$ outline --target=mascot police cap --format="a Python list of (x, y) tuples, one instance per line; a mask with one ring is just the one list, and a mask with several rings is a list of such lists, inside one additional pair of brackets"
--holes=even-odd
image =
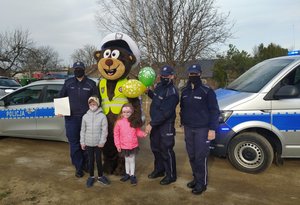
[(140, 57), (141, 55), (140, 50), (139, 50), (137, 45), (134, 40), (127, 35), (123, 33), (119, 32), (115, 32), (117, 33), (112, 33), (104, 37), (104, 38), (100, 44), (101, 48), (101, 49), (105, 49), (106, 45), (108, 45), (108, 43), (112, 43), (114, 41), (120, 41), (120, 40), (125, 42), (128, 46), (130, 50), (128, 51), (130, 52), (136, 57), (136, 61), (133, 65), (133, 67), (137, 66), (138, 65), (140, 61)]

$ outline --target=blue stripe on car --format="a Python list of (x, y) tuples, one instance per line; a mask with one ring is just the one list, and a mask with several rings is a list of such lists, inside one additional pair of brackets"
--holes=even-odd
[(244, 122), (257, 121), (261, 121), (272, 125), (281, 131), (286, 131), (284, 132), (291, 131), (299, 131), (300, 129), (300, 114), (298, 113), (277, 113), (273, 114), (273, 121), (271, 124), (271, 114), (269, 113), (259, 113), (261, 114), (255, 113), (250, 114), (248, 113), (236, 113), (238, 114), (233, 114), (226, 122), (227, 125), (231, 128), (232, 128)]
[(299, 131), (300, 129), (300, 113), (296, 113), (297, 112), (293, 113), (278, 113), (273, 115), (273, 125), (278, 129), (282, 131)]
[(38, 108), (36, 112), (36, 117), (39, 118), (45, 118), (54, 117), (54, 108), (52, 107), (48, 107), (46, 108)]
[[(0, 119), (22, 119), (39, 118), (47, 118), (54, 117), (54, 108), (52, 107), (46, 107), (44, 108), (30, 108), (16, 109), (0, 110)], [(36, 109), (36, 111), (33, 110)]]

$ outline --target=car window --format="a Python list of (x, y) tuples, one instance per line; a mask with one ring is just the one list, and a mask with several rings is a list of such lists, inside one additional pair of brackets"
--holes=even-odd
[(54, 98), (58, 98), (59, 96), (60, 90), (61, 90), (63, 85), (47, 85), (47, 87), (45, 95), (43, 102), (53, 102)]
[(227, 89), (230, 89), (242, 92), (247, 92), (256, 93), (262, 89), (269, 81), (283, 69), (295, 60), (293, 59), (274, 59), (270, 60), (267, 60), (260, 63), (251, 68), (227, 86)]
[(40, 85), (36, 86), (34, 86), (28, 87), (13, 93), (6, 98), (5, 100), (6, 104), (11, 105), (30, 104), (35, 103), (39, 103), (41, 102), (41, 98), (42, 90), (44, 86)]
[(11, 87), (20, 87), (20, 84), (13, 79), (6, 79), (2, 78), (1, 80), (0, 78), (0, 86)]
[(295, 74), (294, 81), (294, 85), (298, 86), (300, 89), (300, 66), (296, 69)]
[[(286, 85), (291, 85), (295, 86), (298, 90), (300, 93), (300, 66), (299, 66), (291, 72), (284, 78), (280, 81), (280, 85), (278, 89), (283, 86)], [(299, 95), (298, 97), (300, 97)]]

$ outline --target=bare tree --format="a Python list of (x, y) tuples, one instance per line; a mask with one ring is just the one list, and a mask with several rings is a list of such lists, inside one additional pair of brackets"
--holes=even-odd
[(22, 67), (22, 71), (26, 71), (30, 73), (34, 71), (40, 71), (45, 73), (49, 71), (62, 69), (60, 65), (61, 59), (59, 59), (59, 54), (50, 47), (48, 46), (40, 46), (42, 47), (32, 49), (32, 51), (27, 53), (26, 56), (26, 60), (23, 64)]
[(79, 61), (83, 62), (86, 66), (86, 67), (90, 67), (97, 62), (96, 61), (94, 58), (94, 53), (97, 49), (96, 46), (90, 45), (86, 44), (88, 45), (84, 45), (84, 47), (76, 50), (73, 52), (72, 57), (71, 55), (73, 61)]
[(28, 53), (32, 51), (33, 46), (33, 42), (29, 37), (29, 33), (28, 31), (24, 31), (20, 29), (16, 29), (16, 30), (10, 32), (8, 31), (0, 34), (0, 71), (2, 75), (13, 75), (17, 72), (20, 71), (25, 60), (26, 53)]
[(218, 13), (217, 9), (215, 6), (215, 0), (141, 0), (137, 1), (131, 0), (99, 0), (97, 5), (101, 6), (96, 18), (98, 26), (113, 32), (120, 31), (127, 33), (131, 36), (138, 42), (143, 54), (143, 59), (152, 66), (158, 63), (166, 63), (178, 67), (180, 67), (189, 61), (209, 57), (217, 51), (217, 46), (225, 42), (231, 35), (230, 30), (232, 26), (228, 21), (229, 14), (226, 15)]

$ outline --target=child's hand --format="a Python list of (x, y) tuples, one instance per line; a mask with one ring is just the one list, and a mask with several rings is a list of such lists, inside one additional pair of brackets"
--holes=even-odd
[(149, 124), (148, 124), (145, 129), (145, 132), (148, 134), (151, 132), (152, 126)]
[(103, 148), (105, 146), (101, 144), (96, 145), (100, 148)]
[(121, 152), (121, 148), (117, 148), (117, 151), (120, 152)]
[(208, 140), (214, 140), (215, 138), (215, 131), (213, 130), (209, 130), (208, 135)]
[(81, 144), (81, 149), (84, 150), (86, 149), (86, 145), (85, 144)]

